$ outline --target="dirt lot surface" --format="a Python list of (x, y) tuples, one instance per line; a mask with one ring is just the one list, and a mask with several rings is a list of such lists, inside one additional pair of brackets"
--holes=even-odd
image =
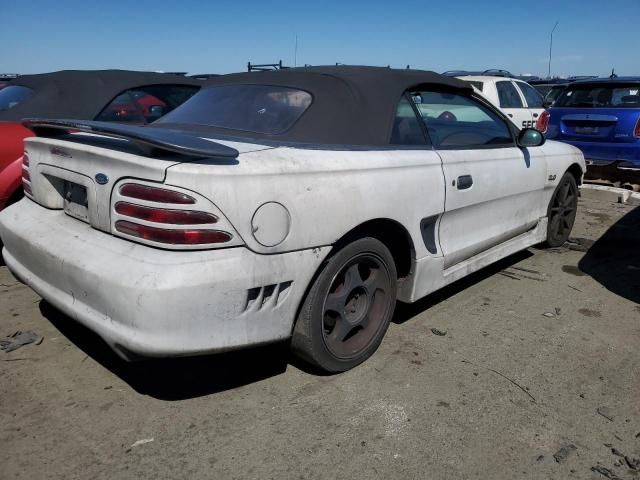
[(99, 339), (47, 304), (0, 265), (0, 338), (20, 330), (32, 330), (45, 338), (40, 345), (32, 344), (10, 353), (0, 352), (0, 479), (236, 478), (241, 479), (335, 478), (436, 479), (567, 479), (640, 478), (640, 342), (640, 208), (610, 202), (596, 192), (586, 191), (581, 199), (574, 244), (553, 250), (529, 249), (413, 305), (400, 305), (382, 347), (367, 363), (343, 375), (319, 376), (287, 356), (285, 347), (277, 346), (198, 359), (127, 364), (116, 358)]

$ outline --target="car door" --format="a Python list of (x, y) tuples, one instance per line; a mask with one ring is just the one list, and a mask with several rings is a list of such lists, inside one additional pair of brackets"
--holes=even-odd
[(507, 121), (490, 103), (475, 96), (436, 90), (420, 90), (411, 95), (425, 123), (430, 140), (441, 159), (445, 182), (445, 208), (439, 224), (439, 243), (444, 256), (445, 269), (533, 228), (546, 213), (543, 197), (546, 172), (546, 159), (541, 148), (521, 148), (516, 145), (513, 132)]
[(527, 124), (527, 128), (534, 128), (537, 121), (544, 110), (543, 103), (544, 100), (542, 95), (533, 87), (527, 83), (522, 81), (515, 81), (514, 83), (521, 93), (532, 116), (532, 120), (530, 124)]
[(500, 108), (515, 124), (519, 129), (526, 128), (532, 124), (533, 118), (531, 113), (526, 106), (522, 95), (511, 80), (506, 79), (495, 82)]

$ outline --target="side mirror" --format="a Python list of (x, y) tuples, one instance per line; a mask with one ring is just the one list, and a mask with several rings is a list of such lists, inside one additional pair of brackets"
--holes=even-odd
[(535, 129), (531, 128), (525, 128), (520, 131), (517, 140), (518, 146), (523, 147), (537, 147), (543, 145), (545, 142), (545, 138), (543, 134), (539, 131)]

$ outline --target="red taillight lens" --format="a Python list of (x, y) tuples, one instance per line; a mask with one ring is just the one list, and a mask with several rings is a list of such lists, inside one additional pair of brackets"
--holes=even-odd
[(31, 181), (30, 175), (27, 169), (25, 168), (23, 168), (22, 171), (22, 176), (23, 180)]
[(636, 137), (640, 137), (640, 119), (638, 119), (638, 120), (635, 127), (634, 132), (634, 136)]
[(536, 129), (543, 133), (546, 133), (548, 127), (550, 116), (549, 112), (548, 111), (544, 111), (539, 117), (536, 123)]
[(27, 153), (25, 152), (23, 155), (22, 159), (22, 163), (24, 167), (29, 167), (29, 158)]
[(185, 204), (194, 204), (196, 203), (194, 198), (186, 194), (180, 192), (154, 187), (137, 184), (129, 183), (120, 187), (119, 192), (122, 196), (143, 200), (162, 203)]
[(219, 219), (214, 215), (206, 212), (182, 210), (178, 210), (155, 208), (137, 205), (126, 202), (117, 202), (115, 206), (115, 211), (119, 214), (152, 222), (179, 225), (214, 224)]
[(177, 229), (177, 230), (157, 228), (138, 224), (131, 222), (120, 220), (115, 223), (116, 230), (122, 233), (150, 241), (161, 243), (179, 245), (195, 245), (221, 243), (230, 241), (232, 237), (229, 233), (215, 230), (193, 229)]

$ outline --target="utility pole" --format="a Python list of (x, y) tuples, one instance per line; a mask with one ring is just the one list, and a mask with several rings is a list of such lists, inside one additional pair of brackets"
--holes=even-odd
[(559, 23), (557, 20), (550, 34), (549, 58), (548, 65), (548, 78), (551, 78), (551, 66), (552, 52), (553, 38), (553, 34), (555, 30)]

